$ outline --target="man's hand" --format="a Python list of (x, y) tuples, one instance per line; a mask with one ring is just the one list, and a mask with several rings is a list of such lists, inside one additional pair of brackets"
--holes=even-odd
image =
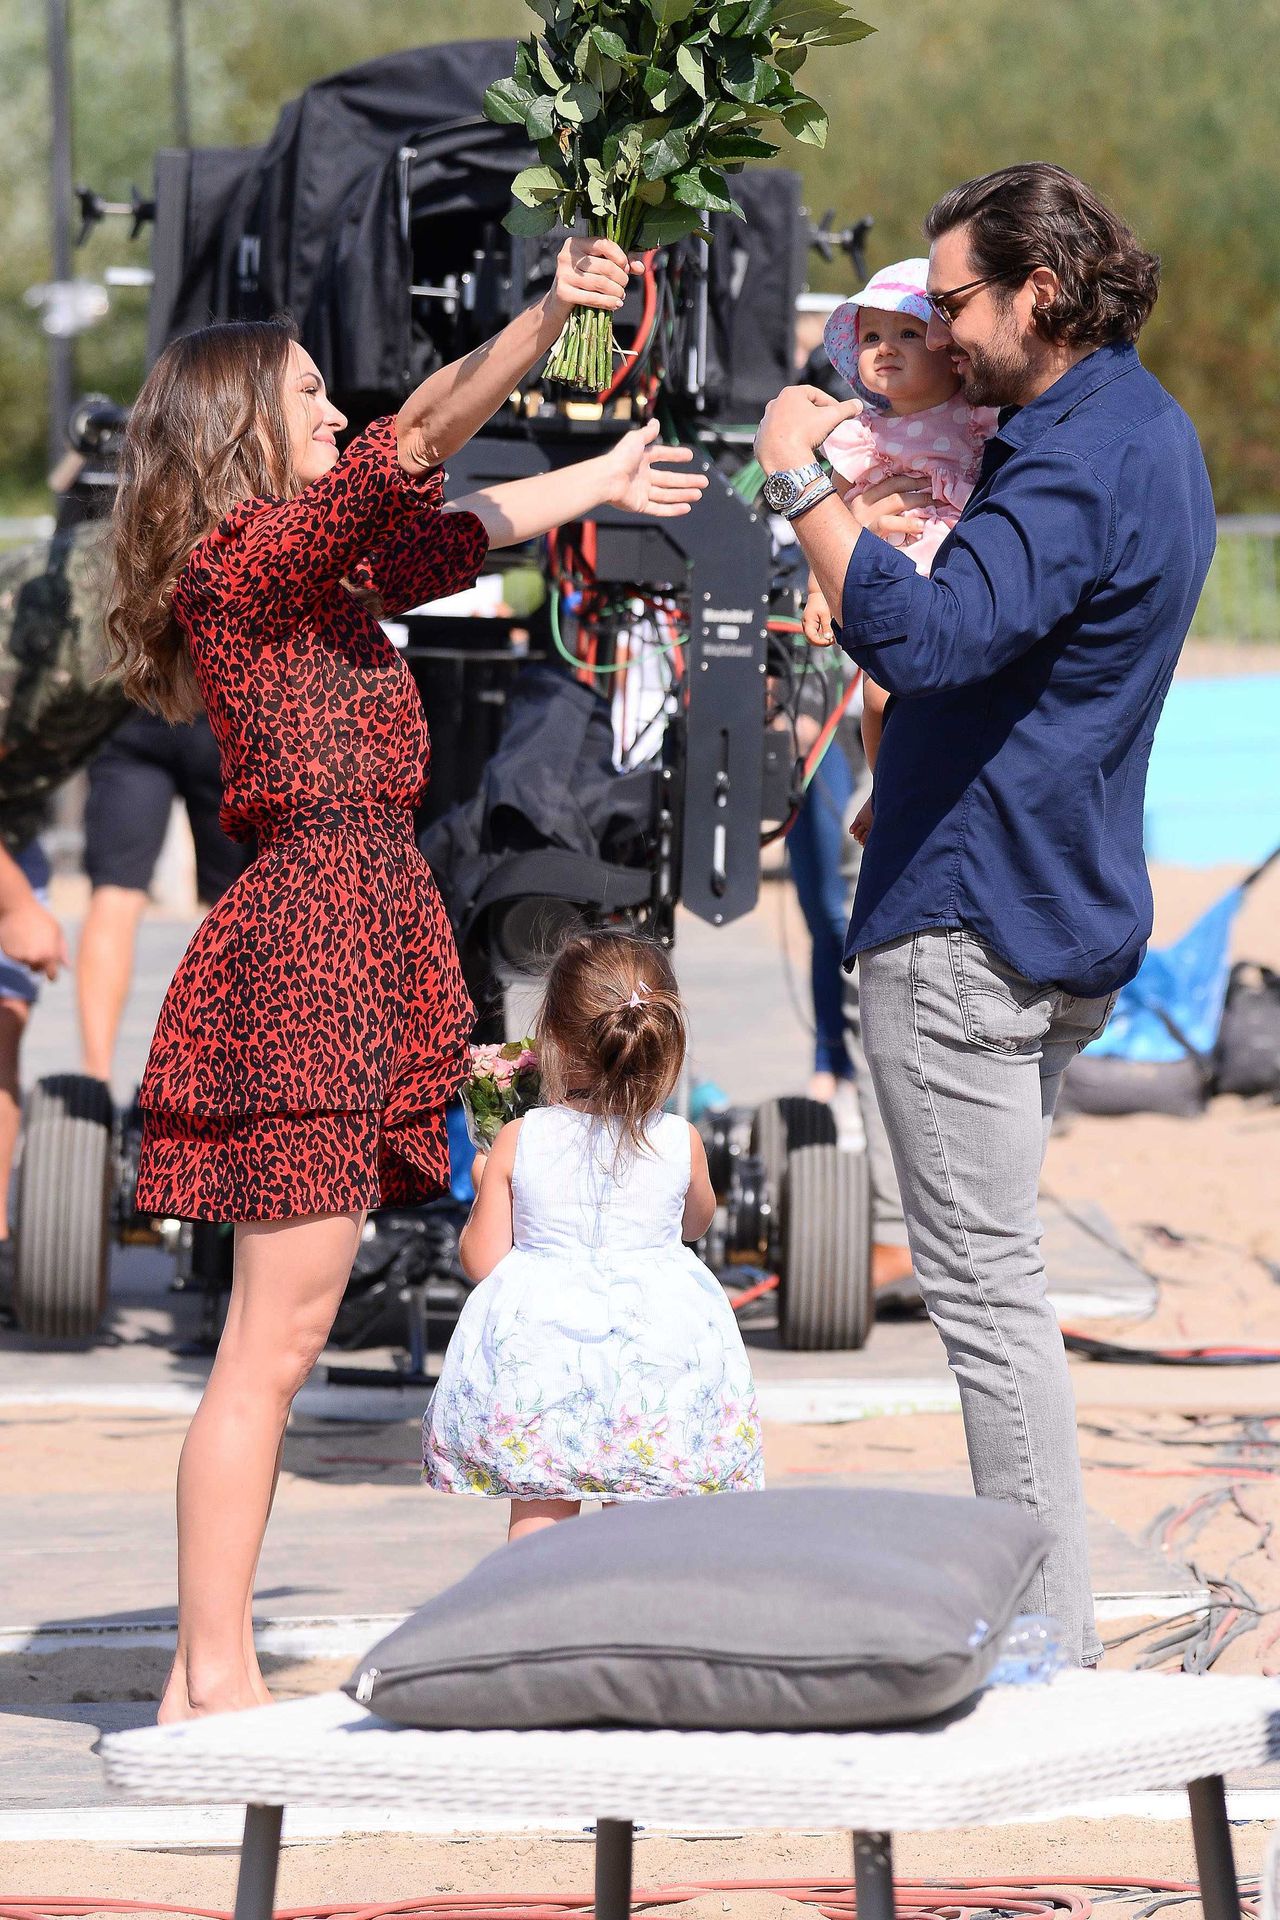
[(656, 517), (678, 517), (687, 514), (705, 490), (708, 478), (703, 474), (672, 472), (667, 468), (687, 465), (694, 457), (689, 448), (658, 445), (659, 422), (651, 421), (643, 428), (628, 432), (604, 458), (610, 503), (627, 510)]
[(630, 259), (613, 241), (602, 238), (571, 237), (561, 248), (558, 258), (554, 287), (546, 297), (545, 309), (548, 326), (554, 325), (557, 336), (575, 307), (584, 306), (613, 311), (620, 307), (627, 291), (630, 277), (643, 272), (643, 261)]
[(68, 964), (68, 954), (64, 935), (54, 916), (33, 898), (0, 913), (0, 947), (10, 959), (53, 981), (62, 967)]
[(837, 426), (863, 412), (862, 402), (855, 398), (841, 403), (813, 386), (798, 385), (785, 388), (767, 407), (755, 439), (755, 456), (767, 474), (807, 464)]

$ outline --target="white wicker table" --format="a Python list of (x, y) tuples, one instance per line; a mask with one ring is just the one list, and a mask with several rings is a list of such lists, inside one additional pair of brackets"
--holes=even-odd
[(172, 1804), (217, 1802), (247, 1805), (235, 1920), (270, 1920), (283, 1807), (301, 1803), (427, 1808), (462, 1831), (483, 1830), (487, 1821), (547, 1831), (596, 1824), (596, 1920), (624, 1920), (630, 1910), (632, 1825), (851, 1830), (859, 1920), (893, 1920), (892, 1833), (1075, 1815), (1119, 1793), (1186, 1788), (1207, 1920), (1240, 1920), (1222, 1775), (1280, 1759), (1280, 1682), (1250, 1679), (1071, 1672), (1044, 1686), (989, 1689), (967, 1710), (909, 1731), (792, 1734), (638, 1731), (508, 1732), (422, 1732), (393, 1727), (336, 1692), (277, 1707), (110, 1735), (99, 1743), (111, 1789), (130, 1798)]

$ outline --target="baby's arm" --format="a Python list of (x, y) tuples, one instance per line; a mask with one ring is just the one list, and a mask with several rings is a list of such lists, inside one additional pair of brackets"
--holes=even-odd
[(716, 1200), (710, 1177), (704, 1144), (696, 1128), (690, 1125), (690, 1148), (691, 1176), (683, 1213), (682, 1238), (687, 1242), (700, 1238), (710, 1226), (716, 1210)]
[(521, 1121), (515, 1119), (502, 1127), (488, 1156), (478, 1155), (473, 1174), (477, 1190), (469, 1218), (460, 1236), (459, 1257), (464, 1271), (472, 1281), (486, 1278), (513, 1247), (512, 1178), (516, 1147)]
[(883, 729), (883, 719), (888, 697), (886, 690), (873, 681), (864, 672), (863, 681), (863, 710), (861, 724), (862, 740), (869, 768), (874, 771)]

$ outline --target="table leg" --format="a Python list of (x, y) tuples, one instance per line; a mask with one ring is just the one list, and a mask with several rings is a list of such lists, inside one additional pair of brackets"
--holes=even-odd
[(283, 1810), (281, 1806), (248, 1805), (246, 1815), (233, 1920), (271, 1920), (274, 1900)]
[(601, 1819), (597, 1821), (596, 1834), (594, 1885), (594, 1920), (631, 1920), (633, 1825), (628, 1821)]
[(1240, 1902), (1229, 1823), (1227, 1817), (1224, 1782), (1220, 1775), (1189, 1782), (1188, 1791), (1194, 1846), (1201, 1886), (1201, 1901), (1205, 1920), (1240, 1920)]
[[(895, 1920), (892, 1848), (892, 1836), (887, 1833), (855, 1832), (853, 1836), (854, 1870), (857, 1920)], [(1218, 1916), (1206, 1916), (1206, 1920), (1218, 1920)]]

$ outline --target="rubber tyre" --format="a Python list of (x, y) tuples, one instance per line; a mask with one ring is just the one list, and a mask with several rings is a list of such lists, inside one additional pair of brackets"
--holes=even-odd
[(800, 1351), (857, 1350), (866, 1345), (875, 1321), (870, 1265), (871, 1235), (869, 1171), (866, 1153), (844, 1150), (831, 1143), (799, 1147), (788, 1154), (782, 1194), (779, 1325), (784, 1347)]
[(787, 1096), (765, 1102), (757, 1109), (751, 1133), (750, 1151), (764, 1163), (766, 1179), (776, 1208), (786, 1167), (788, 1153), (803, 1147), (818, 1145), (835, 1145), (838, 1135), (836, 1119), (829, 1105), (800, 1096)]
[(108, 1089), (101, 1081), (80, 1075), (58, 1075), (40, 1081), (26, 1100), (17, 1193), (14, 1270), (14, 1310), (21, 1328), (44, 1339), (90, 1339), (98, 1330), (107, 1306), (114, 1166), (113, 1111)]

